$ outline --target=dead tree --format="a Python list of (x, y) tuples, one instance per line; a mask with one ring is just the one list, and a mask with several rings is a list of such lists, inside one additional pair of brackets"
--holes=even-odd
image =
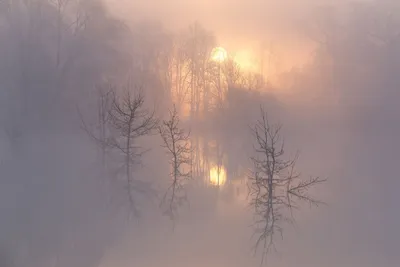
[(254, 210), (254, 236), (256, 236), (255, 253), (260, 247), (262, 250), (262, 264), (266, 256), (272, 248), (276, 250), (274, 242), (277, 235), (283, 238), (283, 226), (288, 223), (293, 225), (294, 221), (293, 210), (299, 208), (300, 202), (305, 202), (311, 205), (317, 206), (323, 203), (308, 194), (309, 189), (318, 184), (327, 180), (317, 177), (313, 177), (307, 180), (301, 180), (300, 176), (295, 170), (296, 161), (298, 156), (288, 160), (284, 159), (284, 142), (280, 134), (281, 125), (271, 125), (268, 121), (266, 112), (261, 107), (261, 117), (251, 129), (253, 135), (255, 140), (255, 156), (251, 158), (254, 168), (249, 178), (249, 185), (250, 203)]
[(185, 130), (180, 127), (180, 119), (174, 104), (173, 110), (170, 112), (168, 120), (164, 120), (159, 127), (159, 132), (163, 142), (162, 147), (164, 147), (169, 158), (169, 162), (171, 170), (170, 175), (171, 181), (162, 199), (161, 206), (165, 215), (169, 216), (171, 220), (175, 220), (180, 206), (187, 202), (187, 198), (185, 188), (186, 184), (191, 177), (191, 166), (192, 162), (191, 159), (192, 149), (190, 143), (190, 132), (185, 132)]
[(139, 180), (132, 178), (132, 169), (133, 165), (139, 163), (142, 156), (146, 151), (136, 143), (138, 138), (152, 134), (153, 130), (157, 127), (158, 122), (154, 115), (154, 111), (150, 111), (144, 107), (144, 97), (142, 93), (131, 93), (128, 87), (126, 91), (121, 98), (114, 91), (111, 106), (109, 113), (109, 123), (111, 130), (111, 134), (106, 143), (108, 147), (121, 155), (123, 159), (122, 167), (124, 171), (127, 184), (127, 192), (130, 205), (135, 216), (139, 215), (138, 209), (134, 199), (133, 192), (140, 193), (147, 193), (152, 191), (149, 184)]
[(133, 165), (140, 163), (141, 156), (146, 152), (137, 142), (138, 138), (152, 134), (158, 124), (154, 111), (150, 111), (144, 107), (144, 97), (141, 92), (137, 93), (131, 91), (131, 87), (129, 85), (121, 95), (116, 92), (116, 88), (112, 87), (107, 91), (100, 91), (98, 109), (99, 129), (97, 134), (89, 128), (81, 117), (83, 127), (86, 132), (96, 143), (101, 148), (102, 153), (110, 155), (111, 159), (117, 162), (117, 176), (122, 174), (124, 182), (126, 180), (126, 189), (131, 210), (136, 217), (140, 214), (134, 198), (134, 193), (147, 194), (153, 192), (150, 184), (132, 177)]

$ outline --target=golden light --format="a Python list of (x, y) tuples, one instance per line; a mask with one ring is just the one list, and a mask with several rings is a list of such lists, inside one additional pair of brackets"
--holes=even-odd
[(217, 48), (214, 48), (211, 54), (211, 58), (212, 60), (220, 63), (226, 60), (228, 55), (227, 56), (227, 52), (224, 48), (220, 47), (215, 47)]
[(225, 184), (227, 179), (226, 172), (225, 168), (222, 166), (213, 166), (210, 170), (210, 183), (215, 186), (221, 186)]
[(249, 72), (257, 72), (259, 69), (259, 67), (257, 63), (257, 60), (254, 54), (248, 50), (242, 50), (235, 52), (234, 59), (234, 60), (240, 67), (242, 69)]

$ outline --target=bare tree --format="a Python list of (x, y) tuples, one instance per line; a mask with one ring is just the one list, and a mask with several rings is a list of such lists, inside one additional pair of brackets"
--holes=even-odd
[(191, 166), (192, 162), (191, 158), (192, 150), (190, 143), (190, 132), (185, 132), (185, 130), (180, 127), (180, 119), (177, 111), (175, 105), (170, 113), (168, 120), (164, 120), (159, 127), (159, 132), (163, 142), (162, 148), (163, 146), (170, 159), (169, 162), (171, 169), (170, 176), (172, 180), (162, 199), (161, 207), (164, 209), (164, 214), (170, 217), (174, 221), (177, 215), (178, 209), (181, 205), (187, 202), (187, 198), (185, 189), (185, 185), (190, 178), (191, 180)]
[(152, 134), (158, 125), (158, 121), (155, 117), (154, 111), (150, 111), (144, 107), (144, 97), (141, 91), (137, 92), (131, 92), (131, 87), (127, 86), (125, 91), (121, 95), (117, 94), (116, 89), (112, 86), (107, 90), (99, 90), (99, 100), (98, 109), (99, 129), (97, 134), (90, 129), (81, 117), (83, 127), (86, 132), (96, 143), (101, 148), (104, 161), (106, 153), (110, 153), (112, 158), (116, 159), (118, 163), (118, 174), (122, 172), (125, 180), (129, 203), (134, 215), (138, 216), (139, 212), (133, 196), (133, 192), (145, 194), (153, 192), (150, 184), (133, 178), (132, 173), (132, 166), (139, 163), (142, 156), (146, 151), (137, 142), (138, 138)]
[(187, 103), (190, 95), (190, 80), (191, 75), (189, 57), (186, 52), (185, 41), (184, 36), (180, 35), (174, 38), (173, 49), (173, 55), (172, 59), (171, 66), (174, 70), (172, 71), (173, 75), (172, 81), (173, 85), (171, 89), (171, 93), (173, 96), (178, 110), (180, 111), (184, 110)]
[(240, 85), (241, 79), (243, 79), (243, 72), (241, 69), (239, 64), (231, 57), (224, 62), (223, 69), (223, 75), (224, 75), (227, 82), (228, 88), (232, 86), (236, 86)]
[(255, 167), (249, 178), (249, 192), (251, 199), (250, 205), (254, 208), (255, 216), (254, 233), (257, 237), (255, 245), (255, 253), (261, 246), (262, 250), (262, 264), (266, 256), (272, 249), (276, 249), (274, 242), (277, 234), (282, 237), (283, 229), (283, 225), (287, 223), (294, 224), (293, 209), (299, 209), (299, 202), (305, 202), (311, 205), (317, 206), (323, 202), (315, 199), (308, 194), (309, 189), (318, 184), (327, 180), (317, 177), (313, 177), (305, 181), (301, 180), (300, 176), (295, 170), (296, 161), (298, 156), (288, 160), (284, 159), (284, 143), (280, 133), (281, 125), (271, 125), (268, 121), (266, 112), (261, 107), (261, 117), (251, 129), (256, 142), (254, 148), (256, 156), (250, 158)]
[(125, 170), (125, 177), (127, 184), (127, 190), (129, 202), (135, 216), (140, 215), (134, 200), (133, 191), (140, 193), (146, 193), (151, 191), (150, 184), (132, 178), (132, 166), (137, 163), (140, 163), (140, 158), (146, 151), (136, 143), (138, 138), (151, 134), (156, 127), (158, 123), (153, 111), (147, 110), (144, 106), (144, 97), (142, 93), (131, 93), (129, 86), (122, 97), (119, 97), (114, 91), (111, 107), (109, 114), (109, 122), (112, 134), (108, 139), (106, 145), (111, 149), (118, 152), (123, 158), (123, 162), (122, 166)]

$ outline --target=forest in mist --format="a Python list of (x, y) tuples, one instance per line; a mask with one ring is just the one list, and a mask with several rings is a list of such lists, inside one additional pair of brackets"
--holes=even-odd
[(135, 266), (158, 267), (224, 267), (263, 266), (285, 267), (298, 266), (354, 267), (399, 266), (400, 256), (398, 252), (400, 213), (396, 207), (400, 199), (397, 189), (400, 185), (398, 176), (400, 121), (400, 2), (396, 0), (291, 1), (287, 0), (214, 0), (148, 0), (0, 0), (0, 267), (122, 267)]

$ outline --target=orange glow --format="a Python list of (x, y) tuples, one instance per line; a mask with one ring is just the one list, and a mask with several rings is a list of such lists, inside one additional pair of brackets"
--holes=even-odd
[(233, 57), (235, 62), (239, 65), (241, 69), (247, 72), (257, 72), (259, 68), (257, 61), (257, 58), (252, 54), (255, 54), (247, 50), (240, 50), (242, 51), (237, 51)]
[(213, 166), (210, 170), (210, 183), (215, 186), (221, 186), (225, 184), (227, 179), (225, 167), (223, 166)]

